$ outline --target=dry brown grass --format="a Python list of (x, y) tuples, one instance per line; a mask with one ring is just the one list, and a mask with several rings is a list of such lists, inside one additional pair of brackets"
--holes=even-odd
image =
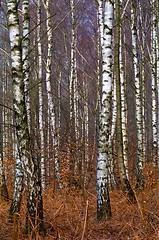
[[(78, 188), (58, 190), (53, 195), (53, 189), (51, 188), (44, 192), (44, 218), (45, 226), (47, 231), (46, 236), (41, 236), (37, 235), (35, 239), (38, 240), (100, 240), (159, 240), (159, 186), (157, 181), (153, 179), (152, 172), (149, 167), (145, 175), (147, 181), (144, 190), (136, 193), (137, 199), (137, 204), (131, 204), (131, 206), (121, 191), (115, 190), (110, 193), (112, 212), (112, 218), (106, 221), (100, 222), (96, 221), (96, 206), (95, 183), (94, 181), (94, 187), (90, 187), (89, 191), (85, 191), (86, 198), (86, 202), (83, 201), (82, 191)], [(13, 234), (14, 224), (8, 223), (8, 212), (10, 203), (0, 199), (0, 240), (13, 240)], [(22, 204), (22, 209), (20, 214), (18, 230), (18, 240), (31, 240), (33, 236), (27, 236), (23, 234), (23, 230), (25, 218), (25, 204)]]
[[(92, 193), (86, 191), (87, 203), (87, 211), (84, 211), (84, 207), (82, 195), (80, 190), (72, 189), (74, 190), (58, 192), (52, 196), (52, 189), (50, 189), (44, 193), (44, 216), (45, 226), (47, 230), (46, 236), (36, 236), (37, 240), (45, 239), (46, 240), (56, 239), (63, 240), (79, 240), (83, 239), (102, 240), (115, 240), (119, 239), (124, 240), (128, 239), (135, 240), (155, 240), (159, 239), (159, 221), (158, 198), (157, 190), (153, 195), (145, 190), (139, 193), (137, 197), (139, 203), (130, 205), (124, 195), (119, 191), (116, 190), (110, 193), (111, 200), (112, 212), (112, 219), (102, 222), (98, 222), (96, 219), (96, 196)], [(1, 200), (0, 207), (0, 240), (13, 240), (13, 232), (14, 224), (8, 223), (8, 214), (9, 204)], [(18, 240), (27, 239), (32, 239), (32, 237), (24, 236), (23, 231), (24, 221), (25, 217), (24, 212), (24, 206), (22, 206), (22, 210), (20, 214)]]

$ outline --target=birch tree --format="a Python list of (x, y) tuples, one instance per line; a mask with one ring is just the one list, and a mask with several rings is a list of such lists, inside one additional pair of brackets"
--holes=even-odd
[(157, 24), (158, 18), (158, 2), (154, 0), (151, 1), (152, 17), (152, 21), (151, 40), (151, 54), (150, 59), (151, 57), (151, 66), (152, 86), (152, 122), (153, 142), (153, 155), (152, 157), (153, 163), (156, 167), (158, 164), (157, 160), (158, 154), (158, 110), (158, 67), (157, 69), (159, 59), (158, 58), (158, 28)]
[[(101, 42), (103, 42), (102, 47), (102, 94), (101, 107), (99, 125), (99, 132), (98, 149), (97, 172), (97, 216), (98, 220), (103, 219), (108, 219), (111, 215), (111, 211), (109, 195), (108, 184), (108, 152), (109, 152), (108, 148), (111, 129), (111, 121), (110, 123), (111, 115), (111, 105), (112, 83), (112, 57), (113, 53), (112, 48), (112, 40), (113, 18), (113, 6), (112, 2), (108, 0), (109, 1), (99, 1), (99, 6), (103, 5), (104, 9), (99, 9), (103, 17), (103, 27), (100, 29), (103, 29), (103, 38)], [(101, 36), (102, 38), (102, 33)]]
[(126, 171), (124, 163), (124, 159), (123, 142), (122, 123), (122, 116), (121, 109), (122, 111), (121, 94), (121, 88), (120, 69), (120, 61), (119, 57), (120, 41), (120, 0), (116, 0), (115, 3), (115, 21), (116, 23), (115, 32), (114, 61), (115, 80), (116, 84), (116, 89), (117, 109), (117, 123), (116, 121), (117, 127), (117, 140), (118, 152), (117, 150), (118, 158), (118, 164), (119, 174), (121, 185), (122, 190), (125, 192), (131, 202), (135, 202), (135, 196), (130, 184), (130, 183), (126, 175)]
[(39, 127), (40, 145), (40, 156), (41, 174), (41, 180), (42, 188), (45, 189), (46, 185), (46, 179), (45, 156), (44, 157), (45, 152), (44, 150), (45, 146), (44, 141), (45, 141), (44, 136), (44, 132), (43, 113), (43, 87), (42, 74), (43, 70), (42, 57), (42, 53), (41, 34), (41, 24), (40, 26), (41, 20), (41, 11), (42, 1), (40, 0), (38, 0), (37, 5), (37, 38), (38, 56), (38, 67), (37, 76), (39, 83)]
[(85, 77), (84, 79), (84, 131), (85, 129), (84, 134), (84, 152), (85, 152), (84, 156), (85, 166), (87, 166), (88, 165), (89, 155), (88, 142), (89, 144), (89, 116), (88, 101), (88, 83), (85, 81), (89, 81), (87, 80), (89, 79), (85, 80)]
[[(3, 197), (4, 199), (8, 199), (9, 196), (8, 195), (7, 184), (6, 186), (5, 172), (3, 154), (3, 126), (2, 128), (3, 120), (3, 108), (1, 105), (0, 110), (0, 197)], [(3, 96), (2, 89), (3, 91), (3, 87), (1, 85), (0, 90), (1, 88), (0, 92), (1, 90), (1, 96)]]
[(136, 114), (137, 134), (137, 186), (143, 186), (143, 172), (144, 160), (143, 138), (143, 128), (142, 109), (142, 102), (141, 95), (142, 97), (141, 88), (140, 72), (139, 65), (138, 53), (137, 31), (137, 14), (136, 10), (138, 5), (137, 6), (137, 2), (133, 0), (132, 3), (131, 13), (132, 21), (132, 43), (133, 61), (134, 67), (135, 83), (135, 87), (136, 107)]
[(24, 173), (22, 163), (20, 159), (18, 149), (17, 142), (14, 144), (16, 145), (15, 154), (16, 160), (14, 174), (14, 190), (13, 194), (12, 201), (9, 212), (9, 219), (12, 223), (14, 214), (18, 214), (20, 211), (22, 197), (22, 193), (24, 188)]
[[(143, 146), (143, 158), (146, 159), (146, 128), (145, 117), (146, 109), (145, 111), (146, 101), (146, 94), (145, 77), (145, 52), (146, 40), (146, 36), (145, 31), (146, 33), (146, 27), (147, 21), (144, 21), (142, 14), (142, 10), (141, 3), (139, 0), (139, 18), (141, 26), (141, 36), (142, 36), (140, 41), (141, 57), (141, 63), (142, 63), (140, 68), (141, 76), (141, 85), (142, 103), (142, 108), (143, 124), (142, 123), (143, 131), (143, 138), (142, 142)], [(138, 38), (140, 38), (140, 34), (138, 32)]]
[(51, 69), (52, 59), (53, 41), (52, 21), (51, 20), (53, 16), (52, 17), (50, 10), (50, 5), (51, 1), (50, 0), (46, 0), (46, 2), (43, 2), (44, 4), (45, 9), (47, 18), (46, 20), (47, 36), (47, 52), (46, 71), (46, 85), (48, 104), (48, 111), (49, 119), (51, 130), (51, 135), (53, 143), (54, 155), (55, 177), (58, 181), (58, 185), (59, 184), (60, 178), (59, 168), (58, 149), (57, 126), (56, 109), (56, 108), (54, 99), (52, 94), (51, 83)]
[[(30, 129), (31, 125), (31, 118), (30, 103), (28, 87), (29, 85), (29, 59), (28, 61), (29, 53), (29, 42), (30, 44), (29, 37), (30, 28), (29, 13), (29, 2), (28, 0), (24, 0), (22, 3), (23, 20), (22, 39), (22, 77), (24, 82), (24, 86), (25, 100), (28, 124), (28, 128)], [(10, 220), (12, 220), (12, 217), (14, 213), (18, 213), (20, 210), (21, 201), (22, 197), (22, 193), (24, 185), (23, 181), (24, 177), (24, 173), (22, 163), (20, 159), (19, 152), (18, 153), (17, 139), (15, 139), (15, 144), (16, 148), (15, 153), (16, 158), (15, 171), (14, 190), (12, 203), (10, 209)]]
[[(75, 149), (71, 149), (73, 148), (73, 145), (75, 145), (74, 148), (76, 148), (77, 132), (77, 109), (76, 102), (77, 104), (76, 93), (77, 82), (76, 67), (76, 49), (75, 51), (76, 46), (76, 42), (75, 23), (75, 10), (74, 6), (75, 6), (74, 0), (70, 0), (71, 18), (71, 50), (70, 63), (71, 61), (70, 68), (69, 87), (69, 101), (70, 115), (69, 119), (70, 123), (69, 130), (69, 153), (71, 158), (70, 167), (71, 171), (72, 169), (72, 173), (75, 169), (75, 161), (76, 163), (78, 162), (74, 159), (76, 158)], [(72, 146), (70, 145), (73, 144)]]
[[(39, 180), (38, 176), (37, 167), (33, 158), (31, 147), (31, 143), (28, 124), (27, 116), (27, 112), (25, 98), (24, 85), (22, 59), (22, 54), (20, 28), (18, 13), (18, 4), (16, 0), (8, 0), (7, 6), (8, 10), (7, 16), (8, 20), (9, 36), (10, 40), (11, 52), (11, 65), (13, 89), (13, 102), (14, 114), (16, 129), (16, 133), (18, 149), (20, 159), (24, 174), (26, 177), (28, 193), (27, 200), (27, 217), (26, 228), (33, 226), (33, 227), (43, 228), (43, 215), (42, 196), (40, 190)], [(16, 209), (12, 209), (12, 215), (16, 213)], [(35, 221), (36, 217), (39, 219), (37, 222)]]
[(22, 56), (23, 66), (22, 64), (23, 70), (23, 75), (25, 91), (25, 99), (26, 103), (27, 115), (29, 130), (31, 126), (31, 109), (30, 105), (29, 88), (29, 61), (30, 43), (30, 24), (29, 7), (29, 0), (23, 0), (22, 5), (23, 26), (22, 29)]
[[(4, 156), (4, 150), (5, 144), (4, 145), (5, 134), (4, 132), (5, 128), (4, 123), (5, 117), (4, 119), (5, 110), (5, 106), (0, 106), (0, 198), (8, 199), (8, 193), (6, 181), (5, 171)], [(4, 105), (5, 101), (5, 97), (6, 91), (4, 87), (6, 75), (6, 62), (4, 59), (4, 63), (1, 59), (1, 65), (2, 63), (1, 70), (0, 68), (2, 75), (1, 73), (0, 90), (0, 101), (3, 102)], [(3, 59), (5, 57), (3, 53), (0, 53), (0, 58)], [(3, 47), (2, 44), (3, 43), (0, 43), (0, 47)], [(1, 31), (1, 35), (3, 32), (4, 31)], [(1, 15), (1, 10), (0, 13)]]
[[(126, 81), (124, 73), (123, 57), (122, 50), (123, 50), (122, 43), (122, 23), (120, 23), (120, 30), (119, 51), (119, 59), (120, 73), (121, 91), (121, 119), (122, 129), (123, 147), (123, 156), (125, 169), (126, 173), (126, 176), (129, 180), (128, 163), (128, 158), (127, 153), (128, 145), (127, 128), (127, 111), (126, 94)], [(124, 8), (122, 14), (123, 17), (124, 12)], [(120, 2), (122, 6), (122, 0)]]

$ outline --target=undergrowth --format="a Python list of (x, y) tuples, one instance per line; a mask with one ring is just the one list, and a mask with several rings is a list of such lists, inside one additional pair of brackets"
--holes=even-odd
[[(110, 193), (112, 212), (112, 219), (102, 222), (98, 222), (96, 219), (96, 198), (95, 194), (88, 191), (86, 191), (86, 203), (83, 202), (82, 194), (80, 190), (74, 189), (67, 191), (58, 191), (53, 197), (51, 188), (44, 193), (44, 218), (45, 226), (47, 231), (45, 236), (36, 235), (35, 240), (41, 240), (43, 239), (48, 240), (54, 239), (65, 240), (81, 240), (85, 239), (104, 240), (130, 239), (143, 240), (155, 240), (159, 239), (159, 221), (158, 190), (149, 192), (145, 190), (139, 193), (137, 197), (137, 204), (131, 204), (131, 206), (121, 191), (114, 190)], [(14, 225), (8, 222), (8, 216), (9, 204), (1, 200), (0, 207), (0, 240), (10, 240), (14, 239), (13, 233)], [(32, 236), (27, 236), (23, 234), (23, 230), (25, 215), (25, 210), (23, 205), (19, 218), (18, 231), (18, 240), (28, 239), (32, 239)]]
[(38, 240), (54, 240), (52, 239), (61, 240), (159, 240), (159, 186), (155, 171), (149, 166), (145, 171), (145, 186), (144, 190), (136, 192), (137, 203), (130, 205), (128, 200), (120, 190), (111, 190), (110, 195), (112, 214), (112, 218), (105, 221), (98, 222), (96, 216), (96, 198), (95, 179), (93, 186), (89, 186), (89, 190), (85, 190), (85, 195), (83, 198), (83, 192), (79, 187), (69, 188), (63, 188), (63, 190), (54, 190), (52, 187), (43, 192), (44, 206), (44, 221), (46, 230), (46, 234), (44, 235), (35, 234), (34, 239), (31, 233), (29, 235), (25, 235), (23, 230), (25, 221), (25, 208), (26, 204), (22, 202), (21, 213), (20, 211), (18, 226), (13, 223), (9, 223), (8, 218), (8, 214), (10, 203), (0, 199), (0, 240), (14, 240), (15, 227), (17, 231), (18, 240), (29, 240), (33, 239)]

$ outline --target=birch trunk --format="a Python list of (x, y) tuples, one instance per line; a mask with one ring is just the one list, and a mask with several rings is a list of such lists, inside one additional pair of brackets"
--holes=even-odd
[[(25, 103), (24, 81), (23, 77), (22, 54), (20, 30), (19, 24), (18, 11), (18, 4), (16, 0), (9, 0), (7, 5), (8, 11), (7, 18), (8, 16), (8, 22), (9, 32), (11, 51), (11, 60), (13, 88), (13, 101), (14, 115), (16, 127), (16, 132), (18, 148), (19, 155), (21, 163), (23, 167), (23, 172), (26, 177), (27, 181), (28, 194), (27, 205), (27, 218), (26, 227), (31, 227), (31, 222), (34, 230), (37, 226), (39, 230), (39, 228), (43, 228), (43, 210), (42, 205), (40, 206), (42, 198), (40, 191), (39, 180), (36, 166), (34, 160), (32, 156), (30, 135), (28, 126), (27, 117), (27, 111)], [(12, 213), (13, 214), (17, 211), (14, 209)], [(38, 218), (37, 223), (34, 219)]]
[[(140, 69), (141, 75), (141, 83), (142, 103), (143, 108), (142, 106), (143, 125), (143, 141), (142, 139), (143, 145), (143, 157), (146, 161), (146, 130), (145, 115), (146, 109), (145, 111), (146, 103), (146, 95), (145, 72), (145, 56), (146, 38), (145, 32), (146, 30), (144, 25), (144, 21), (142, 17), (142, 13), (141, 2), (139, 2), (139, 7), (140, 15), (139, 13), (140, 21), (141, 25), (143, 26), (141, 34), (142, 34), (141, 43), (140, 42), (141, 54), (141, 71)], [(139, 36), (138, 37), (139, 39)]]
[[(158, 106), (158, 111), (157, 115), (158, 117), (158, 121), (157, 126), (158, 124), (158, 130), (159, 128), (159, 43), (157, 40), (156, 45), (157, 61), (156, 65), (157, 73), (157, 92), (158, 100), (157, 98), (158, 103), (157, 108)], [(157, 20), (159, 17), (159, 4), (156, 0), (156, 8)], [(159, 144), (159, 129), (158, 132), (157, 146), (158, 150), (157, 148), (157, 154), (159, 150), (158, 146)], [(156, 30), (158, 29), (159, 31), (159, 20), (157, 24)], [(159, 166), (159, 159), (157, 162), (157, 166)]]
[[(123, 144), (123, 155), (124, 163), (126, 174), (127, 179), (129, 179), (128, 164), (128, 158), (127, 154), (128, 144), (127, 127), (127, 112), (126, 95), (126, 82), (124, 74), (124, 69), (122, 53), (122, 24), (120, 27), (120, 38), (119, 45), (120, 43), (119, 50), (119, 58), (120, 72), (121, 90), (121, 121)], [(121, 4), (122, 4), (122, 0), (121, 0)], [(122, 14), (123, 16), (123, 13)]]
[(112, 83), (112, 39), (113, 17), (113, 6), (111, 1), (103, 1), (104, 7), (103, 11), (104, 15), (103, 28), (103, 37), (102, 54), (102, 94), (101, 107), (99, 123), (99, 132), (98, 149), (97, 172), (97, 216), (98, 220), (105, 219), (109, 218), (111, 215), (111, 211), (109, 195), (108, 184), (108, 154), (109, 150), (108, 149), (109, 141), (111, 130), (111, 121), (110, 123), (111, 115), (111, 105)]
[[(8, 199), (8, 192), (6, 182), (5, 172), (4, 159), (4, 148), (5, 130), (5, 124), (4, 120), (5, 108), (4, 106), (0, 106), (0, 198)], [(6, 70), (7, 72), (6, 66), (6, 62), (4, 62), (2, 67), (2, 74), (0, 84), (0, 101), (4, 103), (5, 105), (5, 100), (6, 90), (4, 84), (5, 86), (6, 76)], [(1, 53), (0, 56), (3, 60), (4, 56), (3, 53), (2, 55)], [(0, 10), (0, 14), (4, 14), (1, 12)]]
[(134, 67), (135, 83), (135, 87), (136, 93), (135, 91), (136, 103), (136, 114), (137, 134), (137, 179), (137, 187), (143, 187), (144, 182), (143, 181), (143, 176), (144, 156), (143, 151), (144, 153), (143, 146), (143, 128), (142, 109), (142, 102), (141, 95), (142, 97), (141, 88), (140, 73), (139, 66), (138, 55), (137, 44), (138, 46), (137, 37), (137, 12), (136, 14), (137, 3), (133, 0), (132, 3), (131, 15), (132, 19), (132, 43), (133, 61)]
[(77, 99), (77, 84), (76, 65), (76, 54), (75, 47), (76, 43), (75, 28), (75, 17), (74, 0), (70, 0), (71, 16), (71, 29), (72, 33), (71, 38), (71, 61), (70, 71), (69, 90), (70, 114), (69, 139), (69, 154), (71, 159), (70, 164), (70, 168), (73, 174), (74, 174), (76, 163), (77, 165), (76, 152), (76, 143), (78, 135), (77, 124), (77, 105), (76, 105), (78, 100)]
[[(88, 100), (88, 85), (85, 81), (84, 85), (84, 130), (85, 128), (84, 135), (84, 146), (85, 144), (84, 148), (85, 156), (84, 155), (85, 162), (85, 166), (88, 166), (89, 158), (89, 153), (88, 149), (89, 143), (89, 115)], [(86, 81), (89, 81), (87, 80), (89, 79), (85, 80)]]
[(52, 56), (53, 38), (52, 26), (50, 8), (50, 0), (46, 0), (46, 1), (44, 4), (45, 9), (47, 18), (46, 22), (47, 32), (47, 38), (48, 42), (47, 47), (48, 52), (47, 53), (46, 72), (46, 86), (48, 102), (48, 106), (49, 110), (50, 118), (51, 132), (51, 136), (53, 141), (54, 157), (55, 173), (55, 177), (57, 180), (59, 186), (60, 178), (59, 166), (58, 151), (58, 141), (57, 136), (56, 117), (56, 110), (54, 100), (52, 95), (51, 82), (51, 70)]
[(18, 150), (17, 143), (15, 143), (16, 145), (15, 154), (16, 160), (14, 174), (14, 191), (12, 201), (9, 212), (9, 219), (12, 223), (13, 220), (13, 216), (14, 214), (18, 214), (20, 211), (22, 197), (22, 193), (24, 188), (24, 183), (23, 178), (24, 180), (23, 168), (22, 163), (20, 159)]
[(42, 189), (45, 189), (46, 185), (46, 180), (45, 155), (45, 144), (44, 133), (43, 114), (43, 91), (42, 71), (42, 51), (41, 36), (40, 32), (41, 26), (40, 27), (41, 19), (41, 0), (38, 0), (37, 5), (37, 32), (38, 58), (38, 72), (39, 90), (39, 126), (40, 144), (40, 152), (41, 178)]
[(111, 132), (109, 142), (109, 161), (108, 165), (109, 171), (109, 183), (112, 188), (112, 189), (116, 187), (118, 183), (116, 176), (117, 174), (116, 173), (117, 167), (117, 163), (113, 153), (115, 149), (114, 145), (114, 141), (116, 137), (116, 128), (117, 110), (116, 92), (116, 85), (115, 80), (113, 75), (112, 89), (112, 113), (111, 128)]
[(116, 88), (117, 108), (117, 133), (118, 161), (119, 176), (120, 176), (121, 187), (123, 190), (127, 195), (131, 203), (136, 201), (135, 196), (128, 179), (126, 175), (126, 172), (124, 164), (123, 142), (122, 123), (122, 116), (121, 112), (122, 108), (121, 97), (121, 88), (120, 69), (119, 53), (120, 45), (120, 0), (116, 0), (115, 3), (116, 3), (115, 14), (116, 27), (115, 28), (115, 40), (114, 59), (114, 68), (115, 72)]
[[(60, 149), (60, 137), (61, 121), (61, 83), (62, 79), (62, 75), (61, 71), (59, 75), (58, 88), (58, 112), (57, 127), (57, 151), (59, 155)], [(60, 175), (59, 173), (59, 188), (62, 189), (62, 182), (60, 181), (61, 179), (60, 180)], [(59, 162), (59, 159), (58, 160)]]
[[(8, 197), (8, 192), (6, 183), (5, 174), (4, 164), (3, 153), (4, 149), (3, 148), (3, 126), (2, 128), (3, 124), (3, 115), (4, 107), (1, 106), (0, 109), (0, 199), (1, 197), (7, 200), (9, 196)], [(0, 85), (0, 93), (1, 93), (0, 95), (3, 96), (3, 88), (2, 83), (0, 83), (1, 87)]]
[(31, 125), (31, 109), (30, 105), (29, 88), (29, 63), (30, 39), (30, 21), (29, 10), (29, 6), (30, 0), (23, 0), (22, 5), (23, 26), (22, 33), (22, 52), (23, 70), (24, 87), (25, 93), (25, 97), (27, 113), (27, 117), (29, 129), (30, 129)]
[[(101, 31), (99, 26), (100, 26), (101, 23), (103, 27), (103, 12), (99, 13), (100, 11), (100, 7), (98, 6), (97, 18), (98, 26), (98, 33), (97, 50), (97, 75), (96, 73), (97, 81), (97, 86), (96, 84), (97, 93), (96, 106), (95, 110), (96, 116), (95, 114), (94, 134), (93, 139), (94, 137), (93, 143), (94, 147), (96, 147), (98, 143), (98, 139), (97, 138), (99, 131), (99, 114), (101, 110), (101, 63), (102, 65), (101, 52), (102, 52), (101, 49), (102, 45), (101, 41), (103, 41), (103, 35), (102, 37), (103, 31), (103, 30)], [(92, 157), (92, 162), (95, 156), (95, 152), (93, 152)], [(100, 14), (102, 14), (102, 22), (100, 22)], [(98, 3), (99, 5), (102, 4), (102, 1), (99, 1)]]
[(151, 44), (152, 42), (151, 49), (151, 64), (152, 88), (152, 123), (153, 141), (153, 154), (152, 159), (153, 157), (153, 162), (154, 166), (157, 166), (158, 164), (157, 160), (158, 154), (158, 111), (158, 81), (157, 83), (158, 77), (157, 67), (158, 57), (157, 59), (158, 51), (158, 33), (157, 22), (156, 9), (158, 9), (158, 4), (156, 0), (152, 0), (151, 4), (152, 10), (152, 21), (151, 40)]

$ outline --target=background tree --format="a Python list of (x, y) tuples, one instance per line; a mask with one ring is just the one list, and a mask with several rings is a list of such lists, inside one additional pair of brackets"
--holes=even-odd
[(116, 22), (115, 33), (115, 38), (114, 57), (114, 66), (115, 78), (116, 88), (117, 108), (117, 117), (116, 121), (117, 137), (117, 145), (118, 151), (117, 149), (118, 159), (118, 165), (120, 181), (121, 187), (127, 194), (131, 202), (135, 201), (135, 197), (134, 193), (132, 189), (129, 181), (126, 174), (126, 169), (124, 163), (124, 155), (123, 142), (122, 123), (122, 115), (121, 110), (122, 112), (122, 107), (121, 102), (122, 104), (121, 97), (121, 88), (120, 69), (120, 58), (119, 60), (120, 52), (120, 2), (121, 1), (117, 0), (114, 2), (116, 3), (115, 8), (115, 18)]

